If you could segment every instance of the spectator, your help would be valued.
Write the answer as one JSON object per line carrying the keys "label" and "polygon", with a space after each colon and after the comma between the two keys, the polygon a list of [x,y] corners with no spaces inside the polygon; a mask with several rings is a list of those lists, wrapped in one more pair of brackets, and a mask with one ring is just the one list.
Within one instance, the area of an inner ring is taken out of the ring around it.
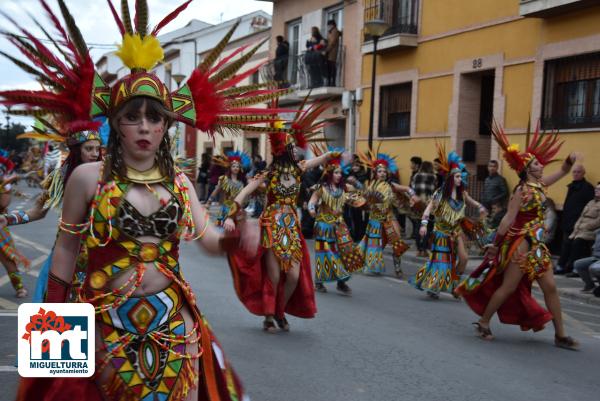
{"label": "spectator", "polygon": [[546,209],[544,213],[544,222],[545,226],[543,242],[548,246],[553,241],[558,223],[558,217],[555,204],[551,198],[546,198]]}
{"label": "spectator", "polygon": [[327,37],[327,45],[325,49],[325,54],[327,70],[327,86],[336,86],[336,64],[338,56],[339,46],[340,39],[341,33],[337,28],[337,23],[333,20],[329,20],[327,23],[328,32]]}
{"label": "spectator", "polygon": [[436,189],[442,187],[444,183],[444,175],[440,172],[441,166],[441,162],[439,158],[435,158],[433,162],[434,167],[434,171],[436,175]]}
{"label": "spectator", "polygon": [[[410,160],[410,164],[411,172],[410,182],[409,186],[414,190],[414,179],[416,175],[419,171],[421,167],[422,162],[422,158],[417,156],[413,156]],[[411,218],[412,228],[412,233],[411,238],[415,240],[418,244],[419,238],[418,232],[420,225],[420,219]]]}
{"label": "spectator", "polygon": [[577,165],[573,167],[572,173],[573,181],[569,184],[567,194],[563,206],[561,222],[561,227],[563,234],[563,241],[560,256],[555,274],[565,274],[572,272],[573,266],[568,262],[573,260],[570,255],[572,248],[572,241],[570,237],[573,231],[575,224],[588,202],[594,198],[594,188],[585,178],[585,168],[581,165]]}
{"label": "spectator", "polygon": [[498,174],[498,161],[494,160],[490,160],[487,167],[489,175],[486,178],[484,182],[483,191],[481,197],[481,202],[489,211],[494,203],[500,203],[505,207],[508,197],[508,187],[506,181],[502,176]]}
{"label": "spectator", "polygon": [[600,290],[598,290],[593,279],[600,280],[600,230],[597,230],[595,237],[595,241],[593,245],[592,256],[576,260],[574,263],[574,269],[577,271],[584,283],[584,287],[581,292],[589,293],[593,292],[595,296],[600,296]]}
{"label": "spectator", "polygon": [[277,45],[274,63],[275,74],[274,77],[275,81],[282,83],[286,80],[286,71],[288,63],[289,55],[289,42],[285,41],[283,36],[279,35],[276,38]]}
{"label": "spectator", "polygon": [[44,177],[47,177],[52,171],[60,166],[62,157],[60,149],[57,146],[56,149],[53,145],[49,145],[48,151],[44,157],[44,166],[43,164]]}
{"label": "spectator", "polygon": [[209,173],[210,167],[210,157],[207,153],[203,153],[201,157],[201,164],[198,170],[198,175],[197,179],[198,187],[198,196],[200,201],[203,202],[205,201],[209,194],[207,190]]}
{"label": "spectator", "polygon": [[307,52],[305,54],[305,63],[307,67],[309,75],[309,87],[314,88],[323,86],[323,77],[324,59],[323,52],[326,47],[326,41],[321,34],[318,27],[313,26],[311,29],[311,36],[306,43]]}
{"label": "spectator", "polygon": [[[433,166],[431,162],[426,161],[421,163],[420,168],[411,181],[411,186],[415,192],[416,196],[420,198],[421,202],[425,205],[427,205],[436,189],[436,182],[437,178],[434,173]],[[417,256],[422,256],[426,257],[428,256],[427,252],[430,234],[433,230],[433,220],[430,218],[427,228],[427,234],[417,239],[416,243],[417,247]]]}
{"label": "spectator", "polygon": [[[264,191],[256,191],[252,197],[250,210],[252,211],[251,216],[258,219],[264,208]],[[266,169],[266,163],[260,155],[256,154],[253,158],[253,166],[251,172],[252,176]]]}
{"label": "spectator", "polygon": [[[600,229],[600,182],[594,190],[594,199],[589,202],[582,211],[581,215],[575,224],[573,231],[569,238],[571,242],[570,256],[566,266],[572,266],[576,260],[590,256],[596,230]],[[579,275],[575,272],[569,272],[566,277],[576,277]]]}
{"label": "spectator", "polygon": [[507,212],[505,204],[502,202],[496,202],[491,205],[489,214],[486,219],[487,228],[490,230],[496,231],[502,219]]}
{"label": "spectator", "polygon": [[207,197],[209,197],[213,192],[218,185],[219,177],[227,172],[225,168],[216,163],[212,163],[209,170],[208,183],[208,188]]}
{"label": "spectator", "polygon": [[315,220],[308,212],[308,202],[310,199],[314,190],[320,179],[322,174],[320,167],[315,167],[305,172],[302,176],[301,188],[298,200],[298,207],[301,207],[301,230],[305,238],[312,240]]}

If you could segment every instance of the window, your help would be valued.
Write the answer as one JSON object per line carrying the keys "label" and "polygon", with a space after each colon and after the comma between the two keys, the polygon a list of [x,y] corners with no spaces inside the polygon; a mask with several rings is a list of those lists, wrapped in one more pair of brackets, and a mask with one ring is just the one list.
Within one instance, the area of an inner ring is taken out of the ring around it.
{"label": "window", "polygon": [[287,23],[287,39],[290,45],[289,52],[289,59],[287,71],[288,73],[288,81],[292,84],[296,84],[298,77],[298,56],[301,52],[300,42],[301,20],[295,20]]}
{"label": "window", "polygon": [[412,83],[405,83],[403,84],[381,87],[379,121],[379,137],[386,137],[409,136],[410,132],[411,101]]}
{"label": "window", "polygon": [[555,60],[545,62],[544,91],[542,129],[586,128],[600,127],[600,53],[589,54]]}
{"label": "window", "polygon": [[343,30],[343,4],[342,4],[329,8],[325,10],[325,21],[323,25],[323,29],[322,32],[327,32],[327,22],[330,20],[334,20],[336,23],[337,29],[341,31]]}

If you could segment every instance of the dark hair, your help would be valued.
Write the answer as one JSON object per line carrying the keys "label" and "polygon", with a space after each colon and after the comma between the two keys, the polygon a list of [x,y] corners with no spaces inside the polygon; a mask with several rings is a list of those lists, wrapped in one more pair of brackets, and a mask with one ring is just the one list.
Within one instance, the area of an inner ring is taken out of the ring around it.
{"label": "dark hair", "polygon": [[428,161],[424,161],[421,165],[421,172],[433,174],[434,173],[433,169],[433,165],[432,163]]}
{"label": "dark hair", "polygon": [[319,28],[317,26],[313,26],[312,28],[311,26],[311,35],[314,35],[317,40],[319,41],[323,39],[323,37],[320,32]]}
{"label": "dark hair", "polygon": [[487,163],[490,164],[494,164],[496,166],[500,165],[499,164],[497,160],[491,160]]}
{"label": "dark hair", "polygon": [[276,41],[279,43],[283,42],[284,38],[282,35],[277,35],[276,37]]}
{"label": "dark hair", "polygon": [[[81,148],[84,142],[69,146],[69,153],[63,164],[65,168],[65,173],[63,183],[65,186],[73,170],[83,163],[81,156]],[[99,152],[98,157],[96,161],[102,161],[102,152]]]}
{"label": "dark hair", "polygon": [[[443,187],[443,198],[448,199],[452,196],[452,191],[454,188],[454,174],[448,173],[444,182]],[[464,183],[462,183],[461,186],[456,188],[456,196],[458,201],[463,201],[463,197]]]}
{"label": "dark hair", "polygon": [[420,165],[422,164],[422,158],[417,156],[412,156],[414,157],[411,157],[410,161],[415,164]]}
{"label": "dark hair", "polygon": [[[247,184],[247,179],[246,174],[240,164],[240,168],[239,172],[237,176],[237,179],[242,182],[244,186]],[[231,166],[230,166],[226,174],[227,178],[231,178]]]}
{"label": "dark hair", "polygon": [[[159,116],[165,119],[165,128],[170,126],[173,121],[173,114],[159,101],[152,98],[141,96],[137,96],[127,101],[120,109],[113,113],[113,117],[109,119],[110,125],[110,131],[105,161],[103,181],[108,181],[113,172],[121,177],[126,177],[126,167],[122,157],[121,151],[120,132],[116,129],[117,119],[128,112],[140,110],[146,104],[146,115]],[[170,140],[166,130],[162,140],[157,154],[155,158],[162,175],[173,178],[175,174],[174,162],[170,152]]]}
{"label": "dark hair", "polygon": [[336,22],[334,21],[336,20],[331,19],[327,21],[327,22],[328,27],[330,25],[337,26]]}
{"label": "dark hair", "polygon": [[441,160],[439,158],[435,158],[434,161],[434,162],[441,163]]}

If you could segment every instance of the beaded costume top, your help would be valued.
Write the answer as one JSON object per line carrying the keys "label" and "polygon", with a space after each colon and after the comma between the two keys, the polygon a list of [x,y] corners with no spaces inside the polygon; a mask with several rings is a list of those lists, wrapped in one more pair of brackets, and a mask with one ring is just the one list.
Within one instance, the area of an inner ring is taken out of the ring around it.
{"label": "beaded costume top", "polygon": [[[267,191],[267,197],[268,207],[279,207],[284,205],[291,206],[294,210],[299,195],[301,184],[301,171],[297,166],[287,165],[284,167],[274,169],[270,175]],[[281,182],[284,174],[288,174],[293,176],[295,180],[291,185],[286,186]]]}
{"label": "beaded costume top", "polygon": [[222,192],[224,197],[224,201],[233,201],[238,194],[240,193],[244,186],[243,182],[239,180],[234,180],[229,177],[225,175],[219,177],[218,184]]}
{"label": "beaded costume top", "polygon": [[434,204],[435,206],[432,213],[435,217],[436,230],[441,231],[453,232],[459,229],[461,220],[465,217],[465,213],[466,205],[464,200],[460,201],[452,198],[446,198],[442,196],[442,191],[438,190],[433,196]]}
{"label": "beaded costume top", "polygon": [[345,204],[349,204],[358,207],[364,205],[364,198],[360,197],[358,193],[354,192],[346,192],[340,187],[334,188],[329,185],[322,185],[316,190],[320,192],[320,198],[321,202],[319,206],[319,213],[316,219],[318,221],[332,222],[341,219]]}
{"label": "beaded costume top", "polygon": [[396,204],[397,201],[392,188],[390,184],[385,181],[376,180],[370,181],[366,184],[366,192],[373,192],[377,194],[377,201],[369,202],[369,211],[370,213],[369,218],[372,220],[378,220],[382,221],[385,220],[392,215],[392,209]]}

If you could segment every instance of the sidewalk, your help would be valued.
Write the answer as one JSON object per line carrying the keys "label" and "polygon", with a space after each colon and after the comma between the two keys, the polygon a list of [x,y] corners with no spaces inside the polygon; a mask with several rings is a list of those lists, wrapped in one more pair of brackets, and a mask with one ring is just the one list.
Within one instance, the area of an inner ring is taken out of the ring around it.
{"label": "sidewalk", "polygon": [[[592,294],[585,294],[580,291],[583,287],[583,281],[579,278],[570,278],[560,275],[556,275],[555,278],[558,290],[561,297],[567,298],[584,303],[600,306],[600,297],[596,297]],[[402,257],[402,264],[405,279],[416,272],[415,266],[420,267],[428,260],[424,257],[417,257],[413,240],[404,240],[412,246]],[[477,268],[483,260],[483,256],[470,255],[465,272],[465,274],[469,274]],[[385,264],[389,267],[384,274],[390,276],[395,277],[391,262],[392,258],[391,248],[385,247],[384,255],[390,260]],[[534,290],[540,291],[536,282],[533,285]]]}

